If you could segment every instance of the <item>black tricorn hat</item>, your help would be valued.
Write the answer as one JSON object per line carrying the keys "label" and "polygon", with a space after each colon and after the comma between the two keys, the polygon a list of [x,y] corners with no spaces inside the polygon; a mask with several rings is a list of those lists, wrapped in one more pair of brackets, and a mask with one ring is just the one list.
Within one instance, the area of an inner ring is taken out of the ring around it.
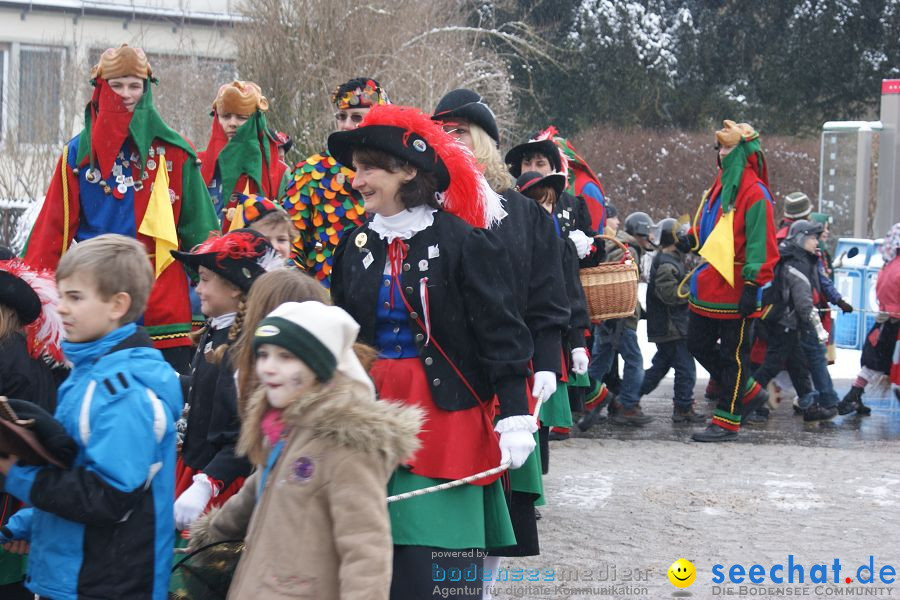
{"label": "black tricorn hat", "polygon": [[416,132],[399,125],[362,125],[352,131],[339,131],[331,134],[328,138],[328,151],[339,163],[351,166],[353,149],[359,147],[380,150],[406,161],[417,168],[435,173],[439,189],[444,190],[450,185],[450,177],[445,165],[425,139]]}
{"label": "black tricorn hat", "polygon": [[170,251],[174,258],[195,270],[202,265],[229,281],[246,293],[255,279],[266,272],[266,266],[274,257],[274,250],[266,238],[254,230],[244,228],[231,231],[224,235],[214,235],[194,248],[191,252]]}
{"label": "black tricorn hat", "polygon": [[462,118],[480,127],[499,145],[499,132],[494,113],[479,94],[471,90],[460,88],[448,92],[439,102],[431,118],[437,121],[450,121],[456,118]]}
{"label": "black tricorn hat", "polygon": [[563,192],[567,184],[566,177],[561,173],[554,172],[546,175],[542,175],[537,172],[531,171],[521,174],[516,181],[516,190],[524,194],[527,190],[536,186],[550,186],[556,193],[557,197]]}
{"label": "black tricorn hat", "polygon": [[52,415],[36,404],[24,400],[8,399],[4,396],[0,396],[0,455],[17,455],[20,464],[38,466],[51,464],[61,468],[70,467],[77,453],[78,449],[75,441]]}
{"label": "black tricorn hat", "polygon": [[504,159],[512,175],[517,178],[521,175],[521,163],[524,156],[533,153],[540,153],[547,157],[553,167],[553,171],[562,172],[562,165],[557,144],[551,139],[543,139],[541,140],[532,139],[522,144],[517,145],[508,151]]}
{"label": "black tricorn hat", "polygon": [[10,307],[15,311],[23,325],[27,325],[33,322],[40,316],[42,307],[40,298],[33,288],[24,280],[16,275],[16,271],[26,268],[7,247],[0,247],[0,303]]}

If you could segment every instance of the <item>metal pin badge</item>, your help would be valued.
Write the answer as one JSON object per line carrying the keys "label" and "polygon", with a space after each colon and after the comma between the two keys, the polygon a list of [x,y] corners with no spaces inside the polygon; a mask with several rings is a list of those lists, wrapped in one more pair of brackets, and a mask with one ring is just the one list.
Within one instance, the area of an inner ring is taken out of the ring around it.
{"label": "metal pin badge", "polygon": [[367,241],[367,237],[366,233],[359,233],[354,240],[356,247],[361,248],[366,245]]}

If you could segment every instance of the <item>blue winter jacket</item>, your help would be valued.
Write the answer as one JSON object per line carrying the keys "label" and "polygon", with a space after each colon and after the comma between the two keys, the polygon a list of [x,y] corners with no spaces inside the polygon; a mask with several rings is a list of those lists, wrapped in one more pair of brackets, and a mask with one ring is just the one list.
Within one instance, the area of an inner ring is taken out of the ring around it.
{"label": "blue winter jacket", "polygon": [[174,518],[175,420],[181,413],[183,401],[177,374],[163,359],[144,330],[130,323],[95,341],[84,343],[63,343],[66,356],[75,366],[60,389],[56,417],[80,446],[73,468],[13,466],[6,479],[5,490],[32,506],[13,515],[4,533],[31,542],[26,585],[33,593],[56,600],[97,599],[166,599],[174,545]]}

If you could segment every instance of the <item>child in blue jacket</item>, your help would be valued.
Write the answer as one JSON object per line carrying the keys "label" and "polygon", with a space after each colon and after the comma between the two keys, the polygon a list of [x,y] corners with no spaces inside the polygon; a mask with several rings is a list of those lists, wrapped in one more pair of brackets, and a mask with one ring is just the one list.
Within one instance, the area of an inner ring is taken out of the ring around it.
{"label": "child in blue jacket", "polygon": [[175,423],[183,402],[177,375],[153,346],[147,333],[133,323],[143,312],[155,277],[142,243],[121,235],[109,234],[95,237],[72,248],[60,261],[56,274],[61,300],[58,308],[67,336],[62,348],[74,367],[60,389],[55,417],[78,444],[77,456],[70,469],[18,465],[15,457],[0,459],[0,472],[6,475],[4,490],[32,506],[14,515],[0,533],[5,548],[21,550],[30,544],[26,587],[37,595],[58,600],[129,598],[155,600],[166,599],[174,542],[174,503]]}

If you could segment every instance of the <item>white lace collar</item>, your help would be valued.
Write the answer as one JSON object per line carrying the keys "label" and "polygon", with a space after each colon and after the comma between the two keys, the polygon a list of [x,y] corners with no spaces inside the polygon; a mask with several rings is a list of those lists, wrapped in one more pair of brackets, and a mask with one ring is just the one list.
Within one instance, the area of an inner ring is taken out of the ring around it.
{"label": "white lace collar", "polygon": [[234,321],[236,316],[236,312],[232,312],[211,318],[210,323],[210,327],[214,330],[218,330],[223,329],[230,326]]}
{"label": "white lace collar", "polygon": [[420,205],[411,209],[403,210],[395,215],[387,217],[377,214],[373,218],[369,226],[374,231],[383,239],[389,243],[398,238],[405,240],[409,239],[415,234],[433,225],[435,209],[425,205]]}

